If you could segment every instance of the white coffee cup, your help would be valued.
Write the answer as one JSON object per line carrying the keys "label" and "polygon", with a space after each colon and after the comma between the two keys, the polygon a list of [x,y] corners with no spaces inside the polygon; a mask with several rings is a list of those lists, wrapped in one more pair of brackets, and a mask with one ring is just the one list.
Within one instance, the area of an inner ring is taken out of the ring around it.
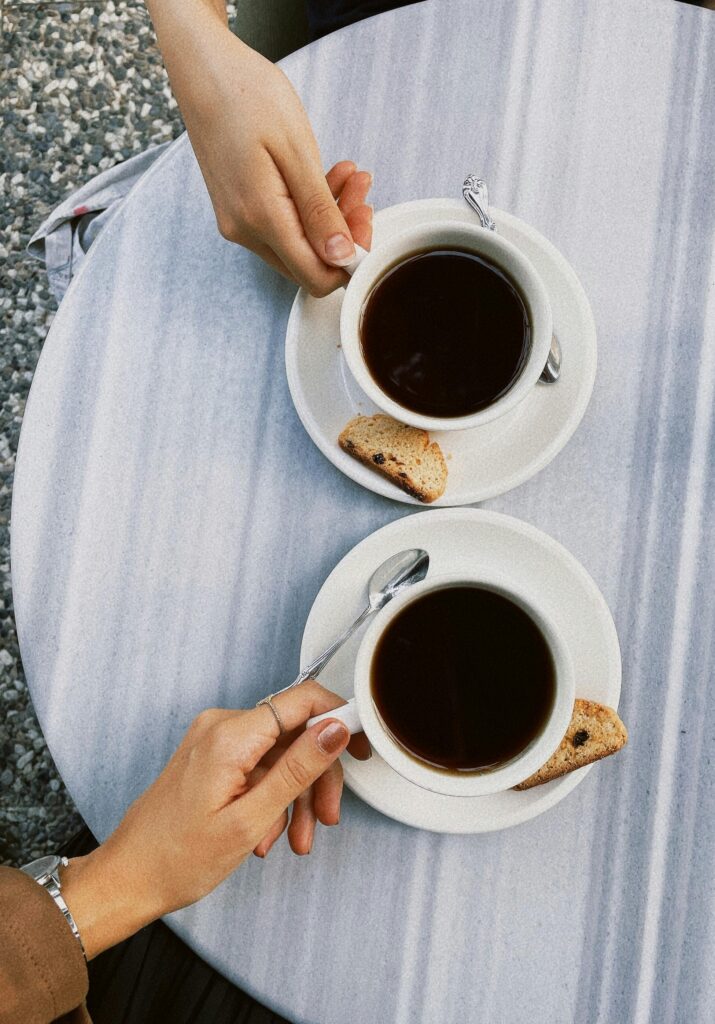
{"label": "white coffee cup", "polygon": [[[513,576],[505,573],[485,573],[478,576],[459,574],[435,576],[409,588],[379,612],[365,634],[357,654],[354,677],[354,696],[344,705],[310,720],[309,726],[322,719],[335,718],[345,722],[352,734],[364,730],[373,749],[399,774],[422,789],[449,796],[474,797],[505,791],[523,781],[544,764],[559,746],[571,718],[575,696],[575,679],[570,655],[555,626],[549,608],[537,590],[526,587]],[[528,746],[509,761],[496,767],[480,771],[450,772],[433,767],[407,751],[386,728],[375,705],[371,690],[371,666],[377,644],[385,629],[407,604],[433,590],[467,585],[485,588],[503,595],[524,610],[538,626],[549,646],[555,667],[555,693],[553,705],[543,728]]]}
{"label": "white coffee cup", "polygon": [[[349,368],[358,385],[379,409],[401,422],[427,430],[461,430],[481,425],[502,416],[522,401],[536,383],[546,364],[552,337],[552,312],[546,288],[531,262],[517,247],[500,235],[476,225],[457,221],[439,221],[416,225],[381,242],[367,254],[361,250],[354,264],[346,269],[353,275],[347,286],[341,310],[340,332],[343,351]],[[526,306],[530,327],[530,349],[519,376],[506,393],[485,408],[467,415],[455,417],[437,417],[420,414],[400,404],[384,392],[372,376],[365,360],[360,337],[362,315],[371,291],[387,271],[398,263],[416,253],[443,248],[461,249],[482,257],[505,272],[518,289]]]}

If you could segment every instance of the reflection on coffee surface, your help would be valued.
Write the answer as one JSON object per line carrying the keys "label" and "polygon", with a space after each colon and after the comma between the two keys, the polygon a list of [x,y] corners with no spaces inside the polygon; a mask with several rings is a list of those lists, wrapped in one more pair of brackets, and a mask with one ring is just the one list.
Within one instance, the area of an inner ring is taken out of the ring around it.
{"label": "reflection on coffee surface", "polygon": [[434,766],[453,771],[482,770],[505,763],[526,748],[544,728],[555,698],[555,669],[548,643],[532,618],[511,600],[493,591],[474,586],[462,585],[433,590],[408,603],[387,626],[375,649],[371,665],[371,685],[373,700],[386,728],[410,753]]}
{"label": "reflection on coffee surface", "polygon": [[476,413],[502,397],[517,380],[526,361],[530,343],[529,321],[523,298],[503,271],[484,259],[466,251],[441,249],[413,255],[390,269],[370,292],[361,319],[361,343],[367,367],[382,391],[409,410],[425,415],[450,418]]}

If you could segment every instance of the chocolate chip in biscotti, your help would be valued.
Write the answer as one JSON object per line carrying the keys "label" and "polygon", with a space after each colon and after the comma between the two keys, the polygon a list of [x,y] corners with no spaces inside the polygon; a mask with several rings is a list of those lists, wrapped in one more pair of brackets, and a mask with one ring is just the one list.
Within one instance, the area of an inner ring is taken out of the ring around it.
{"label": "chocolate chip in biscotti", "polygon": [[580,730],[575,733],[572,743],[574,747],[579,747],[583,745],[589,738],[589,733],[585,730]]}

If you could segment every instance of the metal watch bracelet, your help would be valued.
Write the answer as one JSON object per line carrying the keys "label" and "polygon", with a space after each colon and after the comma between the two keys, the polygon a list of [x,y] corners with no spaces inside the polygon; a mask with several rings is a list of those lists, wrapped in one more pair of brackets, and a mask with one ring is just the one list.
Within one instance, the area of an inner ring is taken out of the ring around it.
{"label": "metal watch bracelet", "polygon": [[79,930],[69,909],[61,893],[61,883],[59,875],[59,868],[68,866],[69,862],[67,858],[54,855],[40,858],[22,867],[21,870],[46,889],[64,916],[73,934],[79,943],[83,956],[87,960],[85,949]]}

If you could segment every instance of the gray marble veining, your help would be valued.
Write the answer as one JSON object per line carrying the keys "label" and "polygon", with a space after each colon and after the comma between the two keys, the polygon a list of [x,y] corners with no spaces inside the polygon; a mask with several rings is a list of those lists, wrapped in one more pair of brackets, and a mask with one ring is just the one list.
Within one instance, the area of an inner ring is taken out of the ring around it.
{"label": "gray marble veining", "polygon": [[[340,829],[324,830],[311,857],[296,860],[281,847],[264,863],[248,863],[206,900],[174,916],[170,925],[217,968],[291,1019],[312,1024],[406,1023],[709,1022],[715,1017],[715,802],[712,767],[714,566],[715,214],[715,15],[668,2],[430,2],[359,24],[293,56],[283,64],[307,105],[327,165],[347,156],[374,170],[376,206],[433,195],[454,195],[466,172],[478,170],[489,182],[494,203],[535,224],[572,261],[591,299],[599,332],[599,369],[593,398],[577,435],[547,468],[522,487],[486,504],[538,525],[566,545],[596,578],[614,613],[625,661],[621,710],[632,736],[625,752],[599,766],[564,803],[527,825],[483,837],[443,837],[400,826],[348,795]],[[295,416],[285,382],[282,339],[294,290],[252,256],[219,238],[201,177],[186,140],[180,140],[143,180],[96,246],[61,307],[40,360],[22,432],[13,506],[13,576],[21,648],[32,694],[57,764],[89,826],[103,838],[162,766],[193,715],[207,704],[245,705],[294,677],[305,615],[324,577],[346,550],[373,529],[412,510],[362,490],[339,474],[315,449]],[[278,544],[281,570],[264,577]]]}

